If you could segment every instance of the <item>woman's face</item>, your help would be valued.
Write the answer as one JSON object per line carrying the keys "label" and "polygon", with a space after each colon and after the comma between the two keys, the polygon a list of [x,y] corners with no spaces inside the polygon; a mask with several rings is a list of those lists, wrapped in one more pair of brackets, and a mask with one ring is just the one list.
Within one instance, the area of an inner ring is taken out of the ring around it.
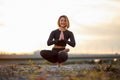
{"label": "woman's face", "polygon": [[61,17],[60,20],[59,24],[60,22],[60,27],[65,28],[66,26],[66,18],[65,17]]}

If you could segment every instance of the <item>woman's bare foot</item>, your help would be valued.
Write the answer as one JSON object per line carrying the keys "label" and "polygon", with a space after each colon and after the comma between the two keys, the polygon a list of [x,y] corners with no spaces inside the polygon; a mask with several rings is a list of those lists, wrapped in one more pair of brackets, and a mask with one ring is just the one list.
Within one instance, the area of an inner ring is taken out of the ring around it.
{"label": "woman's bare foot", "polygon": [[68,52],[71,50],[67,48],[62,51]]}
{"label": "woman's bare foot", "polygon": [[67,47],[66,49],[65,49],[61,51],[59,51],[59,53],[62,52],[66,52],[66,53],[70,51]]}

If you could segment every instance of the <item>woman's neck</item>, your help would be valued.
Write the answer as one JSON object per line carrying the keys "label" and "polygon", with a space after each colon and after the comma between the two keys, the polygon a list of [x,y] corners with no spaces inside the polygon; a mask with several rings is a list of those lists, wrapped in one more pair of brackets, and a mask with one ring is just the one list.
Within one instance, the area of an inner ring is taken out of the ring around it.
{"label": "woman's neck", "polygon": [[61,28],[60,26],[59,30],[62,31],[66,31],[68,29],[64,28]]}

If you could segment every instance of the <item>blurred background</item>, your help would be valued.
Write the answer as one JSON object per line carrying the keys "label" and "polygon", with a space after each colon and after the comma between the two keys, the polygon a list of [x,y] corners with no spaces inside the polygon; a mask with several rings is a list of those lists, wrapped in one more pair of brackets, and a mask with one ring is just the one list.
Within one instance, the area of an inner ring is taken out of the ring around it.
{"label": "blurred background", "polygon": [[47,40],[51,31],[58,28],[57,23],[57,21],[60,15],[67,15],[70,21],[70,26],[69,30],[71,30],[74,34],[76,42],[76,47],[73,48],[68,45],[66,46],[70,49],[70,53],[73,54],[115,54],[119,54],[120,50],[120,35],[119,37],[120,31],[120,1],[118,0],[0,0],[0,50],[1,54],[31,54],[37,51],[39,52],[40,50],[45,49],[50,49],[53,47],[51,46],[47,46]]}

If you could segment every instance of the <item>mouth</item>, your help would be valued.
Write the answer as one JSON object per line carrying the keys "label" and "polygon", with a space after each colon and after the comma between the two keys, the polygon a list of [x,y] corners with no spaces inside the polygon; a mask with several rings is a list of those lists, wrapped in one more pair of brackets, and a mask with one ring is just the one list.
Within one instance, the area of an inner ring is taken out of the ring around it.
{"label": "mouth", "polygon": [[61,23],[61,25],[67,25],[65,23]]}

